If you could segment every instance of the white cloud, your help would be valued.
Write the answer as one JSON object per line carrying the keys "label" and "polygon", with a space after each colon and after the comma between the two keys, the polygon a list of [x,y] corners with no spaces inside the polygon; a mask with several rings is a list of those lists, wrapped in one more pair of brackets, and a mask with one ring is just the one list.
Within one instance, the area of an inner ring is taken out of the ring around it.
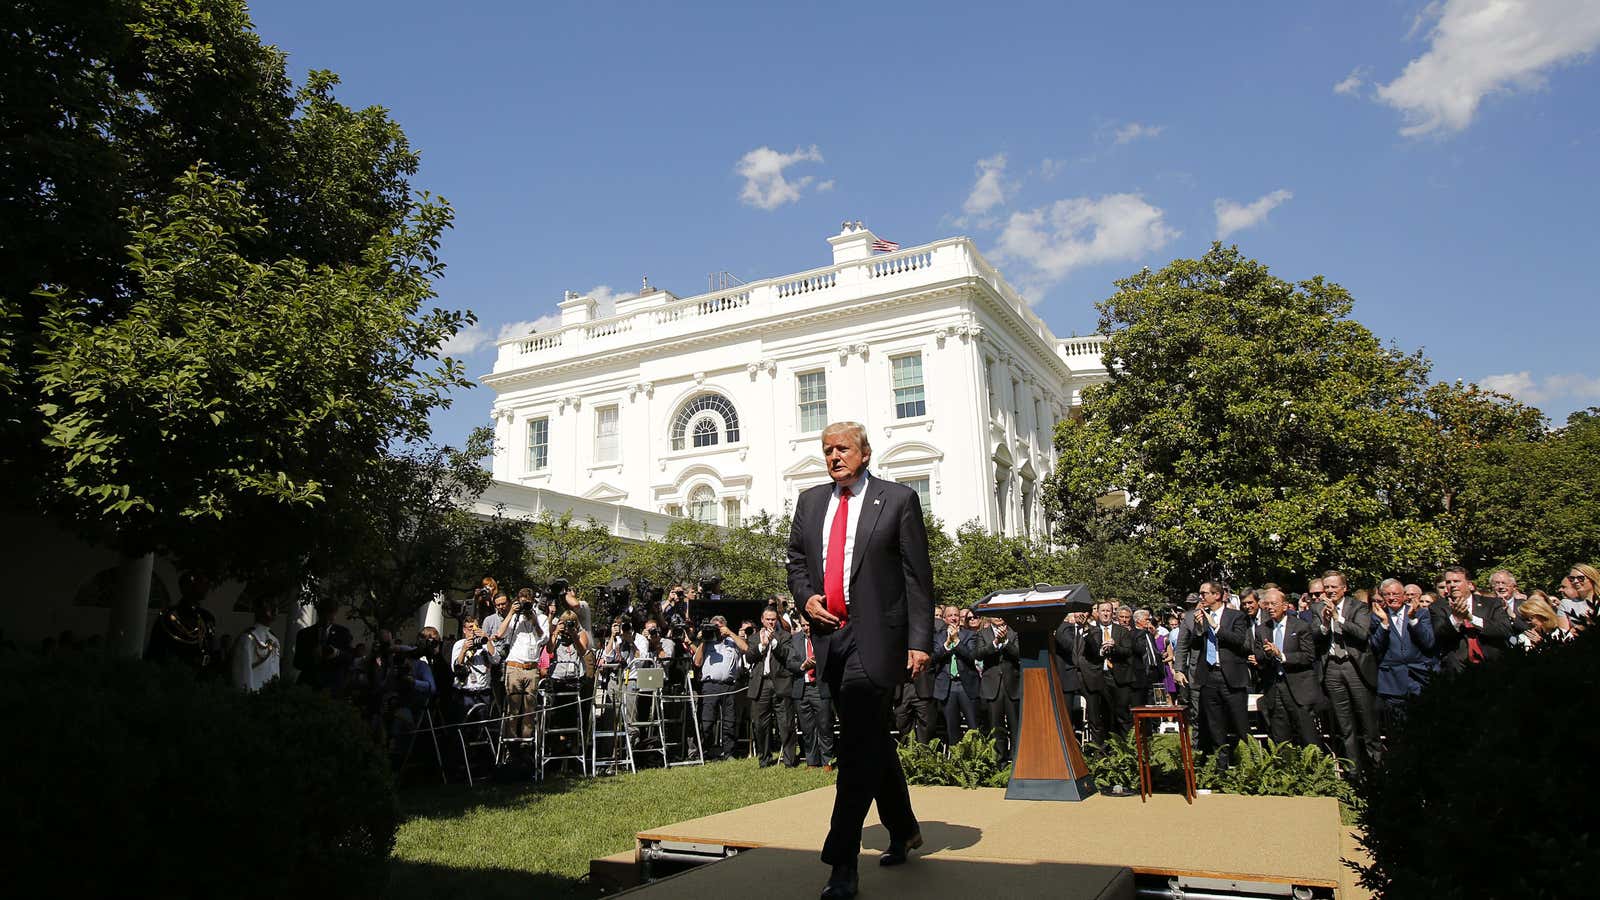
{"label": "white cloud", "polygon": [[1083,197],[1060,200],[1049,206],[1011,214],[999,238],[995,256],[1000,260],[1020,263],[1031,271],[1026,276],[1042,287],[1060,280],[1077,268],[1106,262],[1133,260],[1160,248],[1180,234],[1165,223],[1164,212],[1135,194],[1114,194],[1096,198]]}
{"label": "white cloud", "polygon": [[1481,388],[1510,395],[1528,404],[1539,406],[1558,400],[1566,400],[1579,407],[1600,404],[1600,376],[1572,373],[1556,374],[1539,377],[1533,376],[1530,371],[1524,371],[1490,375],[1478,380]]}
{"label": "white cloud", "polygon": [[828,179],[817,184],[816,189],[818,193],[830,191],[835,188],[835,181],[832,179]]}
{"label": "white cloud", "polygon": [[1215,199],[1214,206],[1217,222],[1217,235],[1219,240],[1224,239],[1236,232],[1260,224],[1273,209],[1292,198],[1293,193],[1285,189],[1279,189],[1261,197],[1248,204],[1241,204],[1225,198]]}
{"label": "white cloud", "polygon": [[1040,168],[1040,175],[1046,180],[1051,180],[1064,170],[1067,164],[1064,160],[1046,158],[1041,161]]}
{"label": "white cloud", "polygon": [[1535,89],[1543,85],[1546,71],[1560,64],[1578,61],[1600,47],[1600,5],[1590,0],[1446,0],[1423,11],[1437,19],[1429,34],[1429,50],[1410,62],[1396,80],[1377,87],[1377,99],[1401,111],[1409,122],[1400,132],[1405,136],[1460,132],[1471,123],[1483,99],[1490,94]]}
{"label": "white cloud", "polygon": [[967,198],[963,204],[963,212],[969,215],[981,215],[1004,203],[1009,186],[1004,182],[1004,174],[1007,162],[1005,154],[1001,153],[981,160],[976,163],[977,178]]}
{"label": "white cloud", "polygon": [[[504,341],[558,328],[561,324],[559,311],[531,320],[514,321],[502,324],[497,328],[481,322],[459,332],[442,345],[440,354],[460,358]],[[604,318],[615,314],[616,301],[629,299],[638,295],[634,292],[618,294],[609,286],[599,284],[587,291],[587,296],[596,300],[595,318]]]}
{"label": "white cloud", "polygon": [[1119,145],[1126,144],[1144,138],[1154,138],[1158,136],[1165,130],[1165,126],[1157,125],[1149,125],[1133,122],[1118,127],[1115,131],[1115,143]]}
{"label": "white cloud", "polygon": [[1340,95],[1353,95],[1359,92],[1365,81],[1367,68],[1363,66],[1357,66],[1342,80],[1334,85],[1333,92]]}
{"label": "white cloud", "polygon": [[785,169],[802,162],[822,162],[823,158],[817,146],[813,145],[809,148],[797,148],[793,153],[782,153],[763,145],[745,154],[736,165],[735,172],[746,180],[739,198],[746,204],[765,210],[771,210],[788,203],[797,202],[806,188],[815,181],[814,175],[790,179],[785,176]]}

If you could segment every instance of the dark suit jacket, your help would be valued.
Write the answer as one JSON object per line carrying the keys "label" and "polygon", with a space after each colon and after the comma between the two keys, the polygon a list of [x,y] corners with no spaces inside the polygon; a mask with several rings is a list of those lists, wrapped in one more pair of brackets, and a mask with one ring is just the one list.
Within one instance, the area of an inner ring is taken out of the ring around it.
{"label": "dark suit jacket", "polygon": [[981,696],[984,701],[994,701],[1002,695],[1009,699],[1018,701],[1021,697],[1021,669],[1020,646],[1017,633],[1008,628],[1006,639],[997,647],[995,643],[995,630],[991,627],[985,627],[978,632],[976,657],[984,664],[981,676]]}
{"label": "dark suit jacket", "polygon": [[[788,649],[784,656],[785,666],[791,677],[790,696],[796,700],[801,700],[806,685],[803,666],[806,658],[806,635],[801,631],[795,631],[790,638]],[[816,684],[823,699],[831,699],[831,692],[825,681],[821,678],[819,666]],[[816,641],[813,639],[813,651],[816,651]]]}
{"label": "dark suit jacket", "polygon": [[1279,649],[1284,653],[1282,662],[1265,651],[1264,644],[1273,640],[1275,625],[1271,620],[1256,627],[1254,636],[1255,642],[1252,652],[1257,656],[1262,692],[1267,694],[1277,683],[1286,682],[1296,705],[1310,709],[1320,702],[1320,691],[1315,674],[1316,649],[1315,632],[1313,627],[1294,614],[1285,613],[1285,636]]}
{"label": "dark suit jacket", "polygon": [[[910,648],[932,653],[932,576],[922,510],[915,490],[879,477],[868,471],[869,481],[862,496],[852,497],[850,502],[862,504],[853,547],[851,571],[847,575],[851,605],[849,613],[857,652],[867,677],[878,687],[888,690],[906,678],[906,657]],[[825,549],[822,527],[833,488],[832,482],[802,491],[797,502],[788,544],[788,585],[797,607],[803,610],[809,597],[823,594]],[[829,634],[818,634],[817,623],[813,624],[818,663],[825,668]]]}
{"label": "dark suit jacket", "polygon": [[323,641],[323,622],[298,631],[295,642],[294,668],[299,672],[298,683],[324,689],[338,688],[342,683],[343,677],[353,660],[352,636],[348,629],[336,623],[327,626],[326,645],[333,648],[334,652],[331,658],[324,658],[321,652]]}
{"label": "dark suit jacket", "polygon": [[[1249,690],[1249,669],[1247,658],[1253,650],[1254,640],[1252,634],[1249,617],[1240,611],[1224,606],[1221,611],[1216,637],[1218,652],[1218,665],[1229,688],[1237,690]],[[1196,628],[1193,641],[1198,653],[1198,665],[1204,665],[1209,622],[1207,618],[1206,623]],[[1192,624],[1193,614],[1189,613]]]}
{"label": "dark suit jacket", "polygon": [[1082,677],[1077,668],[1076,662],[1078,637],[1080,628],[1064,620],[1057,628],[1054,641],[1054,649],[1057,658],[1062,690],[1069,693],[1081,693],[1083,689]]}
{"label": "dark suit jacket", "polygon": [[1391,622],[1389,628],[1379,624],[1373,630],[1370,642],[1371,650],[1378,662],[1378,691],[1381,696],[1399,697],[1416,695],[1431,677],[1438,662],[1434,654],[1435,643],[1432,614],[1420,609],[1413,626],[1408,619],[1403,634],[1395,628],[1394,619],[1408,614],[1406,607],[1398,613],[1390,612]]}
{"label": "dark suit jacket", "polygon": [[956,660],[960,683],[967,695],[975,701],[979,698],[979,674],[976,664],[978,641],[977,632],[961,629],[955,648],[947,648],[944,633],[940,634],[933,651],[929,665],[934,672],[934,700],[944,701],[950,694],[950,668],[952,657]]}
{"label": "dark suit jacket", "polygon": [[1156,634],[1136,628],[1132,630],[1134,681],[1135,686],[1143,687],[1163,680],[1165,671],[1160,652],[1155,646]]}
{"label": "dark suit jacket", "polygon": [[[762,672],[764,657],[759,648],[759,630],[747,640],[749,649],[745,656],[749,680],[748,697],[753,700],[759,697],[763,684],[770,679],[772,683],[775,696],[790,696],[792,689],[792,677],[786,661],[791,648],[790,636],[779,627],[774,636],[773,645],[770,649],[772,660],[772,672],[769,677]],[[803,665],[804,645],[802,641],[801,649]]]}
{"label": "dark suit jacket", "polygon": [[[1439,659],[1441,670],[1447,672],[1461,671],[1468,664],[1469,645],[1466,629],[1458,628],[1453,619],[1448,601],[1441,599],[1430,605],[1435,652]],[[1492,596],[1474,595],[1471,600],[1472,614],[1482,620],[1483,626],[1478,630],[1479,644],[1486,662],[1494,660],[1504,653],[1508,645],[1508,640],[1514,632],[1509,616],[1502,601]]]}
{"label": "dark suit jacket", "polygon": [[1369,689],[1376,690],[1377,680],[1377,670],[1376,657],[1370,653],[1369,646],[1372,623],[1370,607],[1347,594],[1341,605],[1344,622],[1342,627],[1331,621],[1324,625],[1320,617],[1320,607],[1314,607],[1319,613],[1317,628],[1319,648],[1325,655],[1334,644],[1334,631],[1339,630],[1349,656],[1354,662],[1361,680]]}
{"label": "dark suit jacket", "polygon": [[1102,655],[1103,638],[1100,624],[1092,623],[1080,629],[1078,643],[1078,668],[1086,691],[1099,691],[1104,683],[1103,663],[1109,659],[1112,663],[1112,682],[1117,685],[1130,686],[1134,680],[1135,672],[1132,664],[1133,646],[1133,636],[1130,630],[1116,623],[1109,626],[1112,637],[1112,647]]}

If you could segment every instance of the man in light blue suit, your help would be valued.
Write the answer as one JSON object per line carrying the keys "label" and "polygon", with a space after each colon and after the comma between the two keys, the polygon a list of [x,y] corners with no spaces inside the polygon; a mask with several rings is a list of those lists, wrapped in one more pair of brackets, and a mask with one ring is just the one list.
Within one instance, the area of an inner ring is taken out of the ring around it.
{"label": "man in light blue suit", "polygon": [[1370,650],[1378,661],[1378,691],[1383,733],[1389,736],[1403,713],[1406,700],[1419,693],[1437,667],[1437,659],[1434,654],[1435,638],[1429,611],[1407,601],[1404,585],[1398,579],[1388,578],[1379,586],[1379,601],[1372,605],[1373,626],[1369,642]]}

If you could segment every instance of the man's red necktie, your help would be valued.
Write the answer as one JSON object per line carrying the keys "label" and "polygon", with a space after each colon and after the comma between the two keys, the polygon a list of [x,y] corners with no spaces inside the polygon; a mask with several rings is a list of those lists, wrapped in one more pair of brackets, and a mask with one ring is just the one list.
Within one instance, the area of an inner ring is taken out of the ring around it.
{"label": "man's red necktie", "polygon": [[845,576],[844,571],[845,548],[851,491],[848,487],[841,489],[839,504],[831,525],[826,557],[824,580],[824,591],[828,612],[839,619],[840,626],[844,625],[848,617],[844,593]]}
{"label": "man's red necktie", "polygon": [[[808,659],[815,659],[811,638],[807,634],[806,641],[806,651]],[[807,670],[805,679],[807,683],[814,683],[816,680],[816,674],[814,666],[812,669]]]}

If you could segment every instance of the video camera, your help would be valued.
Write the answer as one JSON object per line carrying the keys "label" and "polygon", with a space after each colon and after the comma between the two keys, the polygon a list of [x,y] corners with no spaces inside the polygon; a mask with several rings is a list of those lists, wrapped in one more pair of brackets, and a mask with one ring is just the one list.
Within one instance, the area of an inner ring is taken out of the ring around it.
{"label": "video camera", "polygon": [[714,643],[720,639],[721,633],[721,628],[714,622],[708,621],[700,625],[698,637],[701,643]]}

